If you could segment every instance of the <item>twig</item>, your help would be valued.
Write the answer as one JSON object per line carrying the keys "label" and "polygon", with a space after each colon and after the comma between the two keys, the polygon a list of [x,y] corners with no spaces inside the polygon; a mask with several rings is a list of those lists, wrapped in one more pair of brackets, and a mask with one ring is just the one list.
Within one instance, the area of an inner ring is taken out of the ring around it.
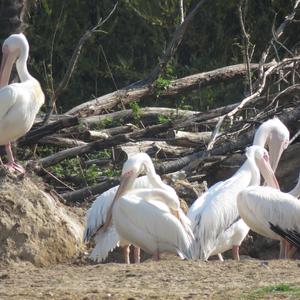
{"label": "twig", "polygon": [[[249,51],[250,43],[249,34],[247,33],[245,28],[243,15],[242,10],[242,5],[244,1],[245,0],[241,0],[239,6],[238,10],[239,12],[239,19],[242,31],[244,37],[245,55],[247,71],[247,74],[249,86],[250,96],[253,92],[252,87],[252,78],[250,68],[250,62]],[[247,5],[247,1],[246,4],[244,5]]]}
{"label": "twig", "polygon": [[102,46],[103,45],[100,45],[101,51],[103,55],[105,61],[109,72],[111,77],[116,90],[118,90],[118,86],[117,85],[114,77],[110,67],[108,63],[108,61],[106,55]]}
{"label": "twig", "polygon": [[289,53],[292,58],[294,55],[284,44],[279,41],[276,35],[276,34],[274,26],[272,26],[272,34],[274,42],[275,42],[279,45]]}
{"label": "twig", "polygon": [[180,7],[180,11],[181,23],[185,22],[184,21],[184,5],[183,0],[180,0],[179,3]]}
{"label": "twig", "polygon": [[43,121],[45,123],[48,121],[53,111],[56,102],[58,97],[65,88],[67,87],[73,73],[79,57],[83,46],[88,39],[95,33],[100,32],[104,32],[99,29],[111,16],[115,10],[117,6],[117,2],[109,14],[104,20],[100,19],[97,24],[97,25],[90,29],[86,31],[82,37],[80,39],[73,53],[68,65],[67,69],[63,78],[56,89],[50,101],[50,108]]}
{"label": "twig", "polygon": [[53,174],[47,170],[45,168],[41,167],[41,170],[48,174],[48,175],[60,183],[64,186],[73,191],[75,190],[70,186],[65,183]]}
{"label": "twig", "polygon": [[225,117],[226,116],[221,116],[216,126],[214,131],[213,132],[210,140],[207,147],[207,150],[211,150],[212,149],[217,137],[219,133],[220,128]]}
{"label": "twig", "polygon": [[265,73],[264,71],[263,77],[261,83],[259,87],[255,93],[245,98],[241,101],[239,105],[229,112],[218,122],[218,126],[220,127],[225,118],[231,118],[247,104],[258,98],[264,89],[266,84],[266,80],[268,76],[274,73],[279,68],[283,66],[284,65],[292,63],[299,60],[300,56],[296,57],[282,60],[281,62],[277,63],[269,68]]}
{"label": "twig", "polygon": [[272,101],[267,107],[267,109],[272,106],[279,97],[286,93],[288,93],[296,89],[299,89],[300,91],[300,84],[297,84],[290,86],[285,89],[279,93],[274,97]]}
{"label": "twig", "polygon": [[298,130],[296,134],[290,139],[289,144],[289,145],[293,143],[296,138],[300,135],[300,130]]}
{"label": "twig", "polygon": [[207,0],[202,0],[198,2],[198,3],[195,7],[186,17],[183,23],[179,25],[174,33],[173,37],[166,50],[163,56],[159,59],[159,63],[156,66],[151,72],[147,79],[143,82],[146,83],[152,83],[159,75],[165,67],[170,59],[171,58],[173,57],[178,47],[181,42],[184,35],[189,24],[197,12],[198,10]]}
{"label": "twig", "polygon": [[57,21],[54,32],[51,43],[50,58],[50,85],[52,94],[51,99],[55,93],[53,82],[53,56],[54,46],[56,35],[58,31],[60,23],[60,21],[64,11],[65,2],[63,2],[62,5],[60,12],[60,14]]}
{"label": "twig", "polygon": [[[275,35],[277,39],[277,41],[282,34],[286,26],[292,22],[294,18],[296,13],[296,9],[298,6],[300,2],[300,0],[296,0],[295,4],[291,13],[286,16],[285,17],[284,21],[283,21],[274,33],[273,36]],[[271,48],[274,41],[274,37],[272,37],[272,38],[264,52],[262,53],[261,58],[259,64],[260,65],[259,69],[259,73],[258,82],[260,81],[263,76],[263,71],[264,73],[263,67],[269,54]]]}

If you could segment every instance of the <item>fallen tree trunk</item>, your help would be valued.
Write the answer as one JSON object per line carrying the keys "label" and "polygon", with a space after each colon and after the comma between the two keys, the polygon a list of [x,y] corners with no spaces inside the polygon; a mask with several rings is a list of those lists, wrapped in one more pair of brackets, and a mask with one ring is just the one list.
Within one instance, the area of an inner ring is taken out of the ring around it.
{"label": "fallen tree trunk", "polygon": [[[230,140],[226,142],[221,143],[221,145],[216,147],[211,150],[207,151],[200,151],[196,153],[183,157],[179,158],[175,161],[173,161],[162,163],[156,166],[156,169],[159,174],[164,174],[179,171],[177,170],[183,169],[189,172],[195,169],[204,158],[212,155],[215,156],[231,153],[238,150],[243,149],[248,145],[252,143],[256,128],[252,127],[249,131],[245,133],[242,137],[240,136],[235,140]],[[281,121],[289,127],[293,127],[295,123],[300,117],[300,105],[299,107],[286,109],[279,117]]]}
{"label": "fallen tree trunk", "polygon": [[64,118],[47,125],[41,127],[36,129],[31,130],[23,137],[18,140],[18,145],[21,146],[32,144],[36,143],[38,140],[45,136],[51,135],[52,134],[62,129],[78,125],[79,123],[79,118],[77,117],[66,117]]}
{"label": "fallen tree trunk", "polygon": [[112,161],[111,159],[107,158],[100,158],[98,159],[94,159],[86,161],[83,161],[83,166],[87,168],[91,166],[92,165],[97,165],[99,167],[106,167],[110,165]]}
{"label": "fallen tree trunk", "polygon": [[76,147],[69,149],[63,150],[54,154],[36,161],[33,163],[44,167],[48,167],[48,166],[56,164],[61,161],[67,158],[73,157],[84,153],[91,152],[108,148],[129,142],[133,139],[138,139],[144,136],[150,136],[166,130],[172,127],[174,125],[170,122],[158,125],[154,125],[131,133],[125,134],[121,134],[110,137],[105,140],[100,140],[88,143],[85,145]]}
{"label": "fallen tree trunk", "polygon": [[174,139],[168,141],[170,144],[185,147],[196,147],[200,145],[207,144],[209,141],[212,133],[207,131],[203,132],[196,132],[176,131],[174,130],[172,134],[172,135]]}
{"label": "fallen tree trunk", "polygon": [[35,143],[41,144],[56,145],[56,146],[69,147],[67,148],[78,146],[86,145],[87,143],[83,141],[71,138],[66,138],[54,135],[50,135],[42,138],[36,141],[38,142]]}
{"label": "fallen tree trunk", "polygon": [[96,185],[78,190],[61,194],[59,195],[62,197],[67,201],[70,202],[82,202],[86,200],[86,198],[90,197],[97,194],[100,194],[113,187],[119,184],[119,179],[117,178],[112,178],[108,180],[106,180],[106,181]]}
{"label": "fallen tree trunk", "polygon": [[101,124],[105,120],[110,120],[111,122],[118,121],[121,119],[125,122],[131,121],[135,117],[137,117],[143,120],[145,119],[152,120],[154,123],[158,118],[159,116],[163,116],[167,118],[171,118],[182,117],[192,116],[197,114],[200,112],[195,111],[181,110],[169,108],[155,107],[149,107],[145,108],[140,108],[136,114],[138,115],[134,116],[133,110],[131,109],[123,110],[107,114],[87,117],[80,119],[89,126],[96,124]]}
{"label": "fallen tree trunk", "polygon": [[170,145],[164,141],[143,141],[139,142],[132,142],[124,144],[115,148],[115,157],[121,157],[121,160],[124,160],[124,156],[126,158],[138,153],[143,152],[147,153],[151,155],[159,156],[164,158],[169,157],[175,157],[179,156],[186,155],[193,152],[194,150],[190,148],[174,146]]}
{"label": "fallen tree trunk", "polygon": [[[111,109],[121,103],[124,105],[134,101],[138,101],[147,96],[152,96],[158,91],[153,84],[149,84],[139,87],[134,87],[136,88],[129,87],[104,95],[93,100],[85,102],[73,108],[66,113],[66,115],[77,115],[82,117],[100,114],[103,111]],[[207,72],[196,74],[172,81],[163,91],[159,91],[161,96],[167,96],[174,95],[199,88],[199,86],[203,87],[217,82],[229,80],[239,77],[244,77],[247,71],[244,64],[239,64],[221,68]],[[250,64],[250,70],[253,71],[257,70],[259,64]],[[264,66],[268,68],[275,63],[269,63]]]}

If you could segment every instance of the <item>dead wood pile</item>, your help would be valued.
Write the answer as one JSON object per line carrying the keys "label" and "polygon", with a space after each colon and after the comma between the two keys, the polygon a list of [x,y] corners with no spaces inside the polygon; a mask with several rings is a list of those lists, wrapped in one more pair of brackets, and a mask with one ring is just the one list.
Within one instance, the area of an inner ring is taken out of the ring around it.
{"label": "dead wood pile", "polygon": [[[284,189],[290,188],[297,176],[298,159],[296,153],[298,148],[297,137],[299,131],[300,103],[299,97],[300,85],[299,64],[300,58],[298,49],[287,49],[281,41],[284,37],[285,29],[293,24],[300,1],[296,1],[292,9],[278,26],[271,29],[272,37],[262,52],[257,63],[251,62],[254,47],[249,40],[249,35],[245,30],[242,6],[239,10],[241,30],[245,48],[244,63],[220,68],[172,80],[162,87],[158,87],[155,80],[162,74],[167,64],[174,55],[192,19],[206,1],[202,0],[187,14],[183,22],[176,29],[165,51],[147,78],[118,90],[81,104],[71,109],[63,115],[47,115],[48,124],[38,123],[26,136],[19,140],[19,145],[23,147],[52,145],[56,151],[47,154],[41,153],[29,162],[27,166],[43,176],[46,182],[50,177],[56,189],[65,200],[72,202],[82,202],[89,197],[103,192],[118,183],[118,176],[100,176],[97,180],[97,184],[91,185],[85,179],[86,169],[94,165],[101,169],[120,170],[123,161],[132,154],[141,151],[149,153],[154,160],[157,172],[162,175],[175,173],[179,171],[184,172],[185,179],[192,185],[207,180],[209,185],[228,176],[240,165],[243,159],[240,155],[252,141],[256,129],[262,122],[274,117],[280,118],[290,130],[293,144],[283,157],[277,173]],[[237,79],[245,81],[245,95],[239,99],[225,99],[234,104],[217,107],[203,112],[163,107],[151,107],[145,103],[153,103],[153,99],[175,99],[191,91],[195,94],[200,90],[208,86],[212,88],[220,84],[224,85]],[[78,176],[64,176],[55,173],[53,168],[71,157],[79,160]],[[96,156],[101,151],[109,151],[107,157]],[[52,101],[52,109],[58,97],[58,92]],[[85,186],[79,185],[85,181]]]}

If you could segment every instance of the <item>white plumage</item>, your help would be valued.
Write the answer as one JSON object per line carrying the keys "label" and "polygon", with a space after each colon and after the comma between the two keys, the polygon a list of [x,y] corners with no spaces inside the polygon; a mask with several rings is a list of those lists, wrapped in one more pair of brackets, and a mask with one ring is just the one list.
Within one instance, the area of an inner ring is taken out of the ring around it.
{"label": "white plumage", "polygon": [[[86,225],[84,233],[84,241],[86,242],[93,238],[95,239],[96,245],[91,254],[90,257],[92,260],[100,262],[104,260],[108,255],[109,251],[111,251],[116,247],[120,245],[124,245],[127,243],[125,240],[121,240],[117,232],[113,223],[111,224],[105,232],[99,229],[104,225],[110,207],[115,196],[119,186],[116,186],[98,196],[91,206],[87,212],[86,217]],[[142,188],[146,188],[152,185],[151,184],[147,176],[143,176],[136,179],[134,183],[134,189]]]}
{"label": "white plumage", "polygon": [[140,247],[145,251],[153,255],[163,252],[171,252],[176,253],[182,258],[192,258],[192,247],[193,237],[186,230],[180,221],[172,213],[171,209],[173,200],[167,192],[160,189],[139,189],[130,191],[116,201],[113,207],[113,222],[120,235],[135,245]]}
{"label": "white plumage", "polygon": [[[2,48],[3,54],[0,73],[0,145],[5,145],[8,158],[7,168],[14,169],[24,173],[23,168],[15,163],[14,160],[11,149],[10,142],[15,140],[27,133],[32,126],[37,113],[44,102],[44,95],[38,81],[30,75],[27,69],[27,61],[29,53],[29,46],[26,37],[22,34],[14,34],[5,40]],[[12,66],[15,60],[17,69],[21,82],[8,85],[8,83]]]}
{"label": "white plumage", "polygon": [[[224,182],[220,182],[214,185],[206,192],[195,201],[189,210],[188,215],[192,221],[195,236],[197,243],[195,243],[195,249],[196,257],[200,257],[206,259],[211,255],[218,254],[222,261],[222,257],[220,253],[231,248],[231,246],[239,246],[247,234],[249,230],[248,226],[238,217],[236,203],[236,197],[238,192],[249,185],[259,185],[260,181],[252,180],[246,176],[244,171],[241,173],[243,166],[234,176]],[[269,147],[270,155],[270,164],[275,171],[280,157],[284,149],[288,146],[289,138],[289,132],[285,125],[276,117],[263,123],[256,132],[253,144],[263,147],[266,145]],[[209,236],[217,235],[211,240],[206,236],[210,230],[214,226],[216,231]],[[222,234],[218,233],[220,231],[216,228],[221,228]],[[234,254],[238,257],[238,252]],[[238,251],[237,247],[234,251]],[[268,174],[261,174],[264,176]]]}
{"label": "white plumage", "polygon": [[[111,213],[110,208],[120,186],[117,186],[100,195],[95,201],[87,213],[87,218],[86,227],[84,235],[84,240],[86,241],[95,236],[96,245],[91,254],[91,258],[94,260],[101,261],[106,258],[110,250],[114,249],[119,243],[123,244],[130,243],[122,236],[120,237],[115,229],[113,221],[105,231],[101,229],[108,220],[109,213]],[[160,189],[173,197],[172,206],[170,200],[168,203],[176,213],[183,226],[190,236],[194,236],[190,227],[190,220],[188,219],[180,208],[178,197],[174,189],[163,182],[160,177],[155,172],[153,164],[150,157],[144,153],[140,153],[128,159],[123,168],[123,173],[128,174],[128,183],[127,190],[131,190],[131,193],[137,189],[145,188]],[[151,190],[149,190],[143,194],[145,201],[151,200]],[[138,175],[144,171],[147,176],[137,178]],[[160,202],[167,201],[161,195],[160,193]]]}
{"label": "white plumage", "polygon": [[[247,160],[243,165],[232,177],[225,181],[215,185],[201,196],[190,208],[188,215],[192,221],[194,234],[196,239],[194,252],[196,257],[206,260],[212,255],[217,254],[229,249],[233,246],[239,246],[249,229],[239,217],[236,202],[236,198],[238,193],[249,185],[260,185],[260,169],[267,168],[263,173],[267,175],[271,168],[268,164],[268,155],[266,150],[259,146],[250,146],[246,152]],[[269,177],[264,178],[271,184],[276,184],[276,179]],[[255,163],[260,162],[258,167]],[[265,165],[261,165],[264,161]]]}
{"label": "white plumage", "polygon": [[274,117],[274,118],[267,121],[260,125],[255,134],[254,138],[253,145],[258,145],[263,147],[268,146],[269,153],[270,159],[270,164],[275,173],[280,158],[284,150],[288,147],[289,143],[290,134],[287,128],[278,118]]}
{"label": "white plumage", "polygon": [[284,231],[294,231],[298,233],[300,238],[300,201],[293,196],[275,189],[268,187],[249,187],[238,194],[237,201],[238,209],[240,214],[243,219],[252,230],[266,237],[277,240],[281,240],[283,238],[278,233],[271,229],[271,224],[279,228]]}

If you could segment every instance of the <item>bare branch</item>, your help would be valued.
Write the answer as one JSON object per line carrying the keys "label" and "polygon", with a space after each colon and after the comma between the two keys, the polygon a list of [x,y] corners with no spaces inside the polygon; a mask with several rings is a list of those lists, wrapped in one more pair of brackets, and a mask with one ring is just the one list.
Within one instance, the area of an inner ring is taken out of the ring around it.
{"label": "bare branch", "polygon": [[[229,112],[222,118],[220,120],[218,123],[218,127],[217,129],[218,131],[226,117],[227,118],[231,118],[247,104],[248,104],[256,100],[261,94],[265,87],[266,83],[267,77],[275,72],[279,69],[283,67],[282,66],[291,64],[300,60],[300,56],[296,57],[282,60],[281,62],[277,63],[269,68],[263,75],[263,77],[259,86],[259,87],[256,92],[249,96],[243,99],[238,106],[236,106],[233,110]],[[216,139],[216,135],[211,138]],[[213,141],[213,139],[210,143],[210,145]]]}
{"label": "bare branch", "polygon": [[172,58],[182,40],[188,26],[197,12],[198,10],[207,0],[202,0],[198,2],[198,3],[195,7],[186,17],[183,23],[179,25],[174,34],[172,39],[167,48],[163,56],[159,59],[159,63],[157,65],[151,72],[147,79],[146,79],[144,83],[151,83],[155,80],[165,67],[170,59],[171,58]]}
{"label": "bare branch", "polygon": [[179,0],[180,10],[181,23],[185,22],[184,21],[184,5],[183,0]]}
{"label": "bare branch", "polygon": [[97,25],[90,29],[86,31],[77,44],[76,48],[74,50],[71,58],[68,65],[67,69],[63,78],[54,92],[52,97],[50,101],[50,110],[45,117],[44,122],[45,123],[48,121],[53,111],[56,102],[58,97],[65,88],[67,87],[73,73],[79,57],[83,46],[88,39],[95,33],[100,32],[104,32],[99,30],[99,29],[111,16],[115,10],[117,6],[117,2],[107,17],[103,20],[100,19],[97,24]]}
{"label": "bare branch", "polygon": [[276,35],[276,33],[273,25],[272,28],[272,34],[274,41],[275,42],[288,52],[291,57],[293,57],[294,56],[292,52],[282,43],[279,41]]}
{"label": "bare branch", "polygon": [[273,34],[273,36],[267,47],[263,53],[262,52],[261,58],[259,64],[260,65],[259,70],[259,76],[258,81],[260,81],[262,79],[263,75],[263,65],[264,65],[269,54],[269,53],[274,41],[274,35],[278,41],[279,37],[283,34],[284,30],[288,24],[292,23],[293,20],[296,14],[296,10],[300,2],[300,0],[296,0],[295,4],[291,13],[285,17],[284,21],[283,21]]}
{"label": "bare branch", "polygon": [[[148,85],[132,88],[132,85],[122,89],[83,103],[73,108],[64,114],[69,115],[79,115],[84,116],[101,114],[101,112],[112,108],[121,102],[121,98],[124,105],[134,101],[138,101],[144,97],[153,95],[157,92],[153,87]],[[244,64],[239,64],[216,69],[211,71],[200,73],[171,81],[168,87],[162,91],[161,90],[160,96],[172,96],[183,92],[192,90],[222,81],[230,80],[239,77],[244,76],[246,72]],[[259,64],[250,64],[250,71],[258,70]],[[268,68],[276,63],[272,62],[265,65],[264,68]]]}
{"label": "bare branch", "polygon": [[[247,33],[245,28],[243,14],[242,9],[242,5],[244,1],[245,0],[241,0],[239,6],[238,10],[239,12],[239,19],[242,31],[244,38],[244,48],[245,46],[244,54],[246,62],[247,71],[247,75],[249,86],[250,96],[253,92],[252,87],[252,78],[250,68],[250,58],[249,54],[250,48],[250,41],[249,34]],[[247,1],[246,4],[247,6]]]}

